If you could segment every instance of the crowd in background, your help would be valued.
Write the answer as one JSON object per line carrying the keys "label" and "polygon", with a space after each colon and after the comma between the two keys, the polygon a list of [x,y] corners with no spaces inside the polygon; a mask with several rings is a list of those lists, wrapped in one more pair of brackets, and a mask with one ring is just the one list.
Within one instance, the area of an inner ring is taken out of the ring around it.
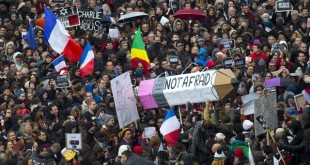
{"label": "crowd in background", "polygon": [[[309,105],[306,101],[300,109],[296,108],[294,97],[308,87],[310,82],[309,41],[309,0],[290,0],[292,11],[276,12],[275,0],[193,0],[189,1],[137,0],[67,0],[63,4],[45,0],[0,0],[0,85],[1,89],[0,102],[1,133],[0,140],[0,165],[32,164],[33,160],[43,159],[47,165],[64,164],[98,165],[103,164],[123,164],[194,165],[226,165],[249,164],[249,145],[256,165],[273,164],[273,156],[280,160],[280,164],[293,165],[301,164],[310,165],[310,126]],[[223,60],[228,58],[235,60],[245,58],[246,64],[243,68],[236,68],[233,63],[231,69],[240,82],[236,95],[229,99],[182,106],[177,116],[182,123],[179,140],[173,147],[167,147],[159,129],[164,120],[168,108],[163,108],[145,110],[137,98],[137,105],[140,119],[120,130],[110,82],[113,78],[129,70],[134,88],[143,80],[164,76],[198,72],[207,69],[218,69],[223,67]],[[44,5],[54,10],[64,7],[76,6],[78,10],[91,10],[100,11],[117,22],[121,15],[137,11],[148,13],[148,16],[138,18],[125,23],[103,22],[99,31],[84,31],[77,27],[66,28],[73,39],[83,47],[89,41],[95,54],[94,74],[81,78],[79,65],[66,61],[70,71],[65,73],[72,85],[67,88],[57,88],[56,80],[57,75],[51,62],[59,56],[47,43],[44,38]],[[296,85],[275,87],[277,94],[277,109],[269,109],[277,112],[278,128],[272,131],[276,142],[267,146],[266,135],[255,136],[253,127],[254,119],[252,114],[245,117],[241,96],[251,93],[264,91],[264,81],[276,77],[280,77],[296,81]],[[130,49],[138,27],[140,27],[145,46],[150,62],[149,74],[145,74],[143,64],[139,63],[136,68],[131,68]],[[202,20],[183,20],[174,18],[174,13],[184,7],[202,11],[207,17]],[[82,133],[82,150],[66,150],[65,133]],[[21,37],[28,31],[30,19],[34,25],[37,44],[36,49],[31,49]],[[152,138],[146,138],[143,129],[150,126],[156,127],[157,132]],[[235,45],[229,49],[224,47],[223,42],[226,38],[235,40]],[[120,35],[116,38],[110,38],[109,29],[118,29]],[[169,60],[168,56],[177,56],[179,61],[173,64]],[[284,158],[280,159],[279,150]],[[169,20],[163,23],[163,18]]]}

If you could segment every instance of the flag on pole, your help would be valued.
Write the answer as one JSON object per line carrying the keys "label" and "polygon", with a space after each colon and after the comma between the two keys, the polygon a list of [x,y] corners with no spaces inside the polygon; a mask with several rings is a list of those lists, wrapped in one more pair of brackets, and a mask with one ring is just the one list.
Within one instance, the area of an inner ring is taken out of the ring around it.
{"label": "flag on pole", "polygon": [[53,61],[52,63],[55,69],[58,74],[63,70],[69,71],[68,70],[68,68],[65,62],[63,55],[60,56]]}
{"label": "flag on pole", "polygon": [[46,7],[45,8],[45,20],[44,35],[45,39],[49,44],[57,53],[62,54],[71,62],[74,63],[78,62],[82,53],[82,47],[73,40],[73,39],[66,30],[62,23],[57,19],[56,15],[52,12]]}
{"label": "flag on pole", "polygon": [[172,108],[168,111],[168,112],[160,129],[161,134],[163,135],[167,143],[167,146],[171,147],[171,146],[175,145],[178,140],[180,125],[180,124]]}
{"label": "flag on pole", "polygon": [[248,144],[249,150],[248,152],[249,156],[249,161],[250,165],[255,165],[253,154],[252,155],[250,144]]}
{"label": "flag on pole", "polygon": [[28,32],[24,35],[22,36],[25,41],[27,44],[31,49],[32,50],[36,50],[37,46],[36,45],[36,37],[35,33],[33,29],[33,26],[31,21],[29,21],[29,27]]}
{"label": "flag on pole", "polygon": [[145,49],[144,44],[141,33],[141,32],[139,27],[138,30],[135,35],[132,45],[131,49],[131,53],[132,67],[135,68],[137,67],[138,63],[142,63],[142,64],[144,68],[144,74],[149,75],[149,71],[148,70],[150,66],[150,61],[148,57],[147,53]]}
{"label": "flag on pole", "polygon": [[273,158],[273,164],[275,165],[279,165],[280,163],[280,162],[274,155]]}
{"label": "flag on pole", "polygon": [[91,47],[89,43],[90,42],[87,42],[84,49],[80,59],[80,70],[81,76],[82,78],[88,75],[93,73],[94,67],[94,52],[93,52]]}

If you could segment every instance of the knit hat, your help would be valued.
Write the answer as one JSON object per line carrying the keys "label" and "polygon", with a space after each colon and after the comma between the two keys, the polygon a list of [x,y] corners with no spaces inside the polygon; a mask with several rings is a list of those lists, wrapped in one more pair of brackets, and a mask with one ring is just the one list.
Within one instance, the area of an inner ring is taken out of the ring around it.
{"label": "knit hat", "polygon": [[124,135],[127,130],[133,131],[129,128],[124,128],[123,130],[119,132],[118,136],[120,137],[118,138],[123,138]]}
{"label": "knit hat", "polygon": [[215,140],[224,140],[225,139],[225,135],[222,133],[217,133],[215,136]]}
{"label": "knit hat", "polygon": [[203,41],[205,41],[205,39],[201,37],[198,39],[198,42]]}
{"label": "knit hat", "polygon": [[136,146],[133,148],[133,152],[136,153],[143,153],[143,148],[140,146]]}
{"label": "knit hat", "polygon": [[242,159],[245,157],[244,153],[242,149],[243,148],[238,148],[234,150],[234,153],[237,158]]}
{"label": "knit hat", "polygon": [[87,121],[84,125],[84,129],[87,130],[91,129],[94,125],[93,122],[88,121],[88,123]]}
{"label": "knit hat", "polygon": [[253,45],[261,44],[261,41],[259,39],[255,39],[253,42]]}
{"label": "knit hat", "polygon": [[249,120],[244,120],[242,126],[245,131],[249,131],[252,127],[253,126],[253,122],[252,122]]}
{"label": "knit hat", "polygon": [[310,103],[310,89],[309,88],[305,88],[302,92],[303,95],[307,102]]}
{"label": "knit hat", "polygon": [[262,18],[268,17],[269,19],[269,14],[268,13],[264,13],[262,16]]}
{"label": "knit hat", "polygon": [[107,115],[102,116],[102,119],[105,121],[103,123],[105,124],[109,122],[110,120],[114,118],[114,116],[106,114]]}
{"label": "knit hat", "polygon": [[118,156],[122,156],[122,154],[123,152],[128,150],[131,151],[131,150],[130,146],[126,145],[121,145],[119,148],[118,152]]}
{"label": "knit hat", "polygon": [[72,150],[68,150],[65,148],[63,148],[61,152],[61,153],[65,159],[65,160],[69,161],[73,159],[75,157],[76,153],[76,152]]}
{"label": "knit hat", "polygon": [[221,150],[223,149],[219,149],[215,152],[214,157],[215,158],[221,158],[225,157],[225,155],[223,151]]}

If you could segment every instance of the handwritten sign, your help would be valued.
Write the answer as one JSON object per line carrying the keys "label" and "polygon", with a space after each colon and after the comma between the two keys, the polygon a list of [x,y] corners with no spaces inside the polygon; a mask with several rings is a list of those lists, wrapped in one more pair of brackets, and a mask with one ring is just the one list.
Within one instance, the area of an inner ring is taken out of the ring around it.
{"label": "handwritten sign", "polygon": [[[255,106],[254,118],[257,120],[254,120],[255,132],[255,136],[257,136],[266,132],[266,128],[272,130],[278,127],[277,110],[276,112],[277,102],[277,97],[275,92],[270,92],[272,93],[267,94],[267,96],[257,99],[254,100],[254,108]],[[265,121],[266,124],[263,124],[265,123],[260,121]],[[260,120],[262,118],[265,120]]]}
{"label": "handwritten sign", "polygon": [[71,86],[67,77],[63,75],[58,75],[56,79],[56,87],[59,88],[66,88]]}
{"label": "handwritten sign", "polygon": [[117,77],[112,80],[111,79],[111,83],[112,91],[115,103],[116,111],[120,128],[122,128],[128,125],[139,118],[138,110],[137,109],[136,102],[133,90],[130,76],[129,72],[126,72]]}
{"label": "handwritten sign", "polygon": [[80,26],[79,27],[83,30],[98,31],[100,29],[101,25],[101,20],[103,13],[99,11],[89,10],[83,10],[79,11],[79,17],[81,20]]}
{"label": "handwritten sign", "polygon": [[70,6],[72,7],[65,7],[55,10],[54,12],[60,22],[66,27],[71,27],[80,25],[80,20],[78,15],[78,11],[76,7],[74,6]]}
{"label": "handwritten sign", "polygon": [[276,12],[281,12],[292,11],[292,6],[289,0],[279,0],[281,1],[277,1],[276,4]]}

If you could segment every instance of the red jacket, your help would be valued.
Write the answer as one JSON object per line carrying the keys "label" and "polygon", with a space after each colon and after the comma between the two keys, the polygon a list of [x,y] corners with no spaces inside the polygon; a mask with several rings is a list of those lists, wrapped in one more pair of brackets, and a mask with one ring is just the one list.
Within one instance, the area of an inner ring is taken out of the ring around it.
{"label": "red jacket", "polygon": [[267,55],[261,52],[258,54],[253,53],[249,55],[250,58],[251,56],[255,63],[256,62],[257,62],[258,59],[261,58],[265,61],[267,61],[268,58]]}

